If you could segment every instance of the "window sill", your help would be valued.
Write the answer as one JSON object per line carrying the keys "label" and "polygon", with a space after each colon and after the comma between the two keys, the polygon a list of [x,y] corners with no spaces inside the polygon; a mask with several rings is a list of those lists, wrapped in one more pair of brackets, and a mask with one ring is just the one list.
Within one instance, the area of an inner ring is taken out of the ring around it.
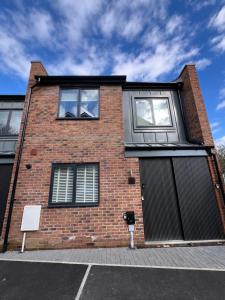
{"label": "window sill", "polygon": [[68,120],[66,121],[71,120],[99,120],[100,118],[99,117],[87,118],[63,118],[57,117],[56,120],[63,120],[61,121]]}
{"label": "window sill", "polygon": [[77,208],[82,207],[95,207],[99,206],[99,203],[82,203],[70,204],[66,205],[61,203],[59,204],[53,204],[49,203],[48,206],[48,208],[74,208],[79,207]]}

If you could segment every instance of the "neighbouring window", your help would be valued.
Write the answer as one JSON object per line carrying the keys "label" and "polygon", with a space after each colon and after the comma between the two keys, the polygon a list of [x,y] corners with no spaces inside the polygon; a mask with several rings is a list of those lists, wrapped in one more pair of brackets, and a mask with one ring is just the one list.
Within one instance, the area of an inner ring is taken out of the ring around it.
{"label": "neighbouring window", "polygon": [[90,119],[99,117],[99,90],[97,89],[61,89],[61,93],[59,109],[59,117],[62,118],[82,118],[86,118]]}
{"label": "neighbouring window", "polygon": [[172,123],[168,99],[160,98],[136,98],[135,100],[136,116],[136,123],[137,127],[166,126],[172,126]]}
{"label": "neighbouring window", "polygon": [[98,204],[99,194],[99,168],[98,164],[57,164],[53,165],[52,178],[51,190],[50,195],[50,206],[94,206]]}
{"label": "neighbouring window", "polygon": [[22,110],[0,110],[0,135],[18,135],[21,121],[22,114]]}

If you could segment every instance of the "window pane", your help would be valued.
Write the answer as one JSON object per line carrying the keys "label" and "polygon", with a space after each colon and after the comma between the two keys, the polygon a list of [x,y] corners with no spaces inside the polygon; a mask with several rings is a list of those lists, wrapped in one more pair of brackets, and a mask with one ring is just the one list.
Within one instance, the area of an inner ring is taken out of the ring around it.
{"label": "window pane", "polygon": [[60,107],[59,112],[59,117],[72,118],[77,117],[77,112],[78,94],[78,90],[76,89],[67,89],[69,90],[64,89],[62,90],[61,91]]}
{"label": "window pane", "polygon": [[140,100],[136,100],[136,109],[137,117],[137,126],[149,126],[154,125],[154,121],[153,117],[151,101],[150,99],[138,99]]}
{"label": "window pane", "polygon": [[81,165],[77,167],[76,192],[76,202],[79,203],[97,203],[98,201],[98,175],[99,177],[98,170],[98,166],[96,165]]}
{"label": "window pane", "polygon": [[158,126],[170,126],[172,125],[169,108],[169,104],[167,99],[155,99],[151,101],[153,101],[153,105],[155,121],[155,125]]}
{"label": "window pane", "polygon": [[99,105],[99,91],[97,90],[81,90],[81,102],[80,113],[80,117],[84,117],[82,118],[89,117],[98,117]]}
{"label": "window pane", "polygon": [[5,110],[1,110],[3,111],[0,111],[0,134],[3,135],[8,134],[7,123],[9,115],[9,111]]}
{"label": "window pane", "polygon": [[22,111],[21,111],[17,110],[19,111],[12,111],[11,116],[9,127],[9,134],[10,134],[14,135],[19,133],[20,126],[22,114]]}
{"label": "window pane", "polygon": [[74,175],[73,168],[71,167],[57,167],[54,171],[53,183],[52,200],[53,203],[67,203],[72,202],[73,194],[73,181]]}

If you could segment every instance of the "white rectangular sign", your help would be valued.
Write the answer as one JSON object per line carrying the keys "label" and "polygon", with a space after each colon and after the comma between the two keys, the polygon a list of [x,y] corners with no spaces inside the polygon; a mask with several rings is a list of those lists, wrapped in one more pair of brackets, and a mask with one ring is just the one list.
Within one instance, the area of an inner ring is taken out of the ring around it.
{"label": "white rectangular sign", "polygon": [[134,225],[128,225],[128,231],[130,232],[134,232]]}
{"label": "white rectangular sign", "polygon": [[41,209],[41,205],[28,205],[24,207],[22,222],[21,227],[21,231],[37,231],[39,228],[40,217]]}

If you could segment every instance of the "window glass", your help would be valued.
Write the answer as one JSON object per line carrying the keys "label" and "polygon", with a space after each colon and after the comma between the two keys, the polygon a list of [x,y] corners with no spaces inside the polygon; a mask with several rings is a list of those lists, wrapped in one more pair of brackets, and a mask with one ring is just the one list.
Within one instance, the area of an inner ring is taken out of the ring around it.
{"label": "window glass", "polygon": [[153,114],[152,109],[152,105],[151,100],[147,99],[138,99],[140,100],[136,100],[136,104],[137,120],[137,126],[149,126],[154,125]]}
{"label": "window glass", "polygon": [[167,99],[156,99],[154,100],[153,101],[153,108],[155,120],[155,125],[158,126],[171,126],[171,120],[169,108],[169,104]]}
{"label": "window glass", "polygon": [[98,101],[99,95],[98,90],[81,90],[81,98],[80,113],[80,117],[98,117],[98,112],[99,108],[98,105]]}
{"label": "window glass", "polygon": [[72,118],[77,117],[77,113],[78,97],[78,90],[76,89],[62,89],[61,91],[61,95],[59,113],[59,117],[68,118]]}
{"label": "window glass", "polygon": [[65,203],[72,202],[73,198],[73,179],[74,175],[73,168],[71,167],[59,167],[54,170],[52,198],[52,202],[55,203]]}
{"label": "window glass", "polygon": [[135,99],[136,110],[136,114],[137,126],[141,127],[160,126],[172,126],[172,124],[169,105],[168,99],[158,99],[150,98],[144,99]]}
{"label": "window glass", "polygon": [[9,115],[9,111],[5,110],[1,110],[3,111],[0,111],[0,134],[4,135],[8,133],[7,130],[8,132],[8,126],[7,126]]}
{"label": "window glass", "polygon": [[77,167],[76,192],[76,202],[79,203],[89,203],[98,202],[98,167],[95,165],[81,165]]}
{"label": "window glass", "polygon": [[16,111],[12,111],[11,116],[10,122],[9,125],[9,134],[13,134],[11,135],[17,134],[19,133],[20,123],[21,123],[22,111],[18,111],[20,110]]}
{"label": "window glass", "polygon": [[99,191],[99,169],[97,164],[71,164],[67,166],[63,165],[61,166],[59,165],[53,168],[53,174],[52,185],[51,198],[50,200],[52,205],[69,205],[73,206],[86,205],[94,205],[98,203]]}

